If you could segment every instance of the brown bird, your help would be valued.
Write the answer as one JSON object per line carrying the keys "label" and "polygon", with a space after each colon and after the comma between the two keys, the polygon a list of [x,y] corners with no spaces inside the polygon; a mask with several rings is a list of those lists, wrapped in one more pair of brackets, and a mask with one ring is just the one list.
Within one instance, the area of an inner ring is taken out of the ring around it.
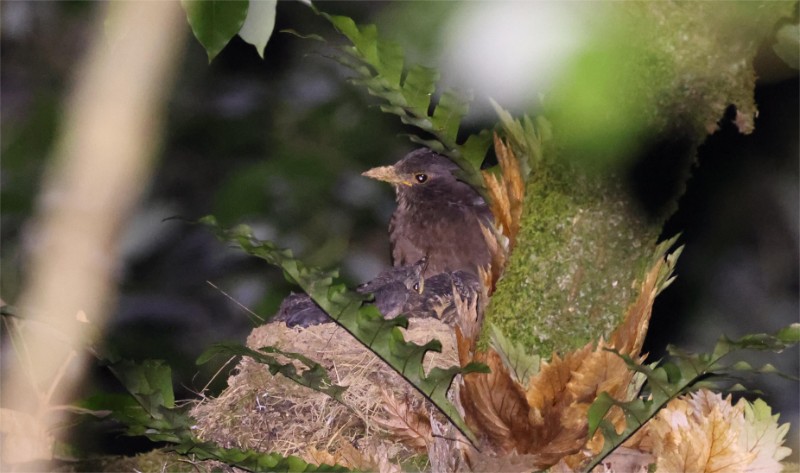
{"label": "brown bird", "polygon": [[393,318],[413,310],[420,306],[422,302],[420,296],[424,292],[425,282],[423,275],[427,267],[427,258],[423,258],[412,265],[395,267],[384,271],[372,280],[357,287],[356,291],[362,294],[373,294],[375,304],[385,318]]}
{"label": "brown bird", "polygon": [[469,185],[457,179],[454,173],[458,171],[458,166],[449,159],[428,149],[419,149],[408,154],[394,165],[374,168],[362,175],[393,184],[396,192],[397,208],[392,217],[389,228],[393,265],[402,266],[414,263],[424,257],[428,259],[427,275],[462,270],[478,275],[478,268],[487,266],[491,260],[491,254],[480,225],[492,226],[492,214],[484,199]]}

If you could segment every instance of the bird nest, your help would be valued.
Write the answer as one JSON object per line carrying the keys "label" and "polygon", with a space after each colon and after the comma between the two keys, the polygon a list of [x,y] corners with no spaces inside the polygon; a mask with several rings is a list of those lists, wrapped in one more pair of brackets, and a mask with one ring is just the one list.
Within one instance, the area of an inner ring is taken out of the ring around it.
{"label": "bird nest", "polygon": [[[390,438],[386,429],[387,421],[391,416],[386,407],[394,400],[402,400],[402,405],[423,409],[426,402],[401,376],[339,326],[329,323],[303,328],[288,328],[282,321],[258,327],[248,336],[247,345],[253,349],[269,346],[307,356],[326,368],[333,383],[347,387],[341,403],[324,394],[301,385],[279,374],[271,375],[267,366],[244,356],[228,380],[228,387],[216,398],[208,398],[193,408],[192,413],[197,422],[195,432],[201,439],[214,441],[222,446],[299,456],[309,463],[335,463],[362,469],[388,471],[395,469],[392,465],[407,464],[419,460],[418,452]],[[442,342],[442,353],[428,352],[424,362],[426,372],[434,367],[449,367],[458,364],[453,328],[435,319],[411,319],[404,333],[406,340],[421,344],[435,338]]]}

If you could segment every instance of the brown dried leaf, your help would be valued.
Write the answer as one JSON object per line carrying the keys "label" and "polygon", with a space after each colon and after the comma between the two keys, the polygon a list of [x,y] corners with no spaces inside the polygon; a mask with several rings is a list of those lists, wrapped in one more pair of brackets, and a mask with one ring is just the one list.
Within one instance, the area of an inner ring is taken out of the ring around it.
{"label": "brown dried leaf", "polygon": [[376,416],[373,420],[376,424],[388,432],[391,437],[411,448],[425,452],[433,440],[429,417],[429,413],[423,405],[413,406],[410,398],[398,399],[388,391],[381,390],[382,397],[384,402],[382,406],[387,417]]}
{"label": "brown dried leaf", "polygon": [[[571,373],[571,378],[566,387],[565,395],[572,401],[571,409],[579,408],[581,412],[576,414],[584,423],[587,409],[600,393],[606,392],[614,398],[623,401],[629,400],[629,387],[633,377],[634,373],[628,369],[626,363],[616,354],[605,350],[608,346],[601,340],[596,349],[585,357],[579,367]],[[610,420],[616,425],[616,420],[623,421],[622,411],[612,410]],[[632,356],[635,361],[641,362],[643,357]],[[620,415],[618,419],[613,415],[615,411]]]}
{"label": "brown dried leaf", "polygon": [[636,300],[628,309],[623,321],[610,336],[609,344],[622,353],[634,356],[638,355],[641,350],[648,329],[654,301],[657,295],[675,279],[672,275],[677,259],[683,250],[681,246],[671,253],[667,253],[678,237],[665,241],[656,246],[650,268],[644,276],[639,295]]}
{"label": "brown dried leaf", "polygon": [[367,471],[383,473],[401,473],[402,469],[397,465],[390,461],[388,451],[386,445],[372,442],[357,449],[355,446],[348,444],[343,444],[342,448],[333,456],[343,460],[338,464],[361,471]]}
{"label": "brown dried leaf", "polygon": [[482,171],[487,190],[490,197],[489,205],[496,223],[506,235],[510,229],[511,222],[510,207],[510,203],[508,199],[508,195],[504,188],[500,177],[491,172],[486,171]]}
{"label": "brown dried leaf", "polygon": [[515,244],[520,227],[525,188],[519,161],[512,149],[508,146],[495,133],[494,143],[500,169],[500,173],[485,171],[481,171],[487,188],[490,209],[494,217],[495,225],[489,228],[482,225],[482,230],[485,238],[489,245],[492,256],[491,267],[493,280],[489,288],[490,293],[494,291],[494,286],[504,269],[509,254]]}
{"label": "brown dried leaf", "polygon": [[[481,284],[481,293],[470,294],[468,298],[463,297],[459,291],[454,287],[453,290],[453,301],[455,308],[455,314],[456,326],[460,328],[462,335],[473,342],[478,338],[483,322],[483,318],[485,311],[485,305],[488,298],[487,286]],[[486,280],[487,276],[484,270],[480,267],[479,272],[479,277],[482,281]]]}
{"label": "brown dried leaf", "polygon": [[485,443],[497,454],[507,454],[514,450],[523,451],[525,441],[531,437],[531,427],[528,422],[528,406],[523,388],[512,379],[498,354],[493,350],[475,354],[473,361],[484,363],[491,369],[490,373],[471,373],[463,376],[464,383],[460,393],[467,423],[472,430],[481,434]]}
{"label": "brown dried leaf", "polygon": [[465,335],[460,326],[456,325],[455,329],[456,341],[456,345],[460,366],[464,367],[473,360],[475,343],[475,339]]}
{"label": "brown dried leaf", "polygon": [[511,219],[508,236],[513,245],[513,243],[519,230],[525,192],[525,185],[520,164],[518,159],[510,147],[505,144],[495,134],[494,141],[499,163],[503,174],[503,179],[508,196],[510,207],[510,213]]}
{"label": "brown dried leaf", "polygon": [[482,267],[478,268],[478,275],[480,280],[482,284],[482,288],[484,292],[484,301],[488,301],[488,298],[492,293],[494,289],[493,284],[494,280],[493,275],[492,263],[486,267]]}
{"label": "brown dried leaf", "polygon": [[323,464],[332,465],[338,464],[347,468],[351,468],[355,465],[350,464],[339,454],[335,455],[325,450],[319,450],[311,445],[301,456],[301,457],[305,462],[319,466]]}
{"label": "brown dried leaf", "polygon": [[657,283],[664,261],[660,258],[646,274],[638,297],[629,308],[623,321],[610,336],[609,344],[623,354],[635,355],[639,353],[646,337],[653,305],[658,289]]}
{"label": "brown dried leaf", "polygon": [[585,442],[587,426],[585,421],[586,416],[581,414],[582,405],[577,405],[574,393],[569,392],[569,384],[573,376],[591,353],[592,345],[588,345],[567,355],[562,359],[555,353],[549,362],[543,362],[538,374],[531,378],[526,396],[530,409],[528,419],[533,431],[524,453],[533,453],[539,456],[543,468],[552,466],[565,456],[576,453]]}
{"label": "brown dried leaf", "polygon": [[[586,451],[597,452],[603,447],[602,435],[598,433],[587,443],[586,434],[588,426],[587,415],[588,408],[600,392],[606,391],[616,399],[627,400],[628,390],[633,374],[618,356],[604,349],[608,346],[601,340],[596,347],[591,343],[561,358],[555,353],[550,362],[543,363],[539,373],[531,379],[526,395],[530,407],[529,420],[534,429],[530,449],[525,452],[538,454],[541,460],[549,460],[551,466],[563,458],[570,467],[576,467],[586,456]],[[624,427],[624,413],[618,409],[612,409],[607,418],[620,430]],[[582,447],[584,451],[578,454]]]}
{"label": "brown dried leaf", "polygon": [[487,270],[486,270],[491,276],[487,284],[485,279],[482,278],[485,284],[487,291],[490,295],[494,292],[497,282],[502,274],[506,264],[508,255],[508,249],[502,240],[506,238],[499,234],[497,230],[494,226],[488,227],[480,223],[481,230],[491,255],[491,261]]}
{"label": "brown dried leaf", "polygon": [[[564,406],[560,417],[562,424],[566,429],[574,431],[585,429],[587,425],[587,412],[590,405],[601,392],[606,392],[614,398],[621,401],[628,401],[635,393],[630,388],[634,375],[619,356],[605,349],[613,348],[641,363],[645,357],[640,352],[649,324],[654,300],[657,295],[668,283],[676,257],[672,255],[665,257],[666,251],[674,241],[668,241],[657,246],[652,265],[645,275],[638,297],[629,308],[623,321],[611,335],[609,344],[600,340],[595,349],[582,357],[579,364],[571,369],[570,378],[561,395]],[[594,455],[601,450],[604,440],[599,430],[592,438],[587,440],[580,453],[564,458],[564,462],[571,467],[576,467],[589,455]],[[624,413],[618,408],[612,408],[605,418],[620,432],[625,428]],[[560,367],[562,374],[568,368]],[[533,393],[529,390],[529,402]],[[588,345],[582,350],[588,350]]]}
{"label": "brown dried leaf", "polygon": [[494,138],[495,150],[501,170],[500,178],[494,173],[482,171],[490,197],[490,207],[497,223],[503,234],[509,239],[509,248],[513,249],[520,225],[525,188],[518,159],[511,148],[507,145],[495,133]]}
{"label": "brown dried leaf", "polygon": [[646,425],[647,434],[640,446],[644,451],[651,451],[656,458],[657,471],[689,471],[722,473],[742,471],[755,459],[755,454],[747,451],[739,437],[745,429],[744,411],[741,405],[734,406],[730,404],[731,397],[723,399],[721,395],[702,390],[689,396],[674,399]]}
{"label": "brown dried leaf", "polygon": [[539,373],[530,380],[526,395],[528,403],[531,409],[529,419],[532,425],[536,426],[545,424],[545,414],[550,415],[557,409],[562,410],[572,403],[573,399],[565,396],[568,384],[574,372],[578,369],[590,352],[592,345],[588,343],[586,346],[567,355],[563,359],[554,353],[552,359],[548,362],[542,362]]}

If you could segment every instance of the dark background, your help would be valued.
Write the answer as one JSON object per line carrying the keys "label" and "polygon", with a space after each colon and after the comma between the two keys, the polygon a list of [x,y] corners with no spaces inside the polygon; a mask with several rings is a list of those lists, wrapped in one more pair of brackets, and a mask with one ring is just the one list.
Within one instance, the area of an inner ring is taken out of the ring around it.
{"label": "dark background", "polygon": [[[414,147],[402,134],[407,132],[395,117],[381,113],[364,90],[347,82],[347,72],[324,56],[325,46],[284,33],[274,34],[261,61],[253,48],[236,37],[209,66],[203,48],[191,38],[169,103],[165,140],[155,175],[125,234],[118,279],[121,294],[108,331],[108,341],[129,359],[163,358],[173,367],[178,397],[189,397],[206,386],[218,366],[195,367],[194,360],[212,341],[243,340],[260,318],[270,317],[291,288],[278,270],[223,246],[207,231],[166,217],[193,219],[212,213],[224,224],[247,222],[261,236],[293,249],[306,262],[325,267],[339,267],[349,283],[364,282],[389,264],[387,223],[394,206],[391,188],[359,176],[364,169],[393,162]],[[646,350],[661,357],[668,342],[696,351],[709,351],[718,336],[771,331],[798,320],[799,205],[798,184],[798,78],[795,70],[774,74],[776,59],[768,45],[763,45],[755,69],[770,67],[770,77],[758,82],[756,97],[760,112],[753,135],[740,135],[727,117],[721,117],[720,130],[706,140],[677,213],[667,222],[664,237],[680,232],[686,248],[677,266],[678,281],[657,300]],[[46,163],[75,66],[86,46],[96,3],[5,2],[2,9],[0,89],[2,102],[1,257],[0,297],[12,304],[25,277],[26,255],[36,250],[35,240],[25,228],[36,202],[40,175]],[[393,37],[423,58],[436,48],[435,32],[419,24],[433,25],[447,13],[449,2],[434,2],[422,16],[411,6],[378,2],[323,3],[324,11],[347,14],[360,22],[376,22],[382,35]],[[793,425],[790,444],[797,460],[798,383],[772,376],[749,382],[764,391],[763,397]],[[335,38],[331,29],[299,2],[280,2],[275,32],[285,28]],[[636,167],[651,164],[653,148],[631,168],[632,188],[646,205],[658,196],[658,182],[643,181]],[[797,351],[765,359],[796,375],[800,370]],[[85,389],[114,388],[98,369]],[[225,375],[212,382],[211,393],[224,387]],[[418,16],[420,24],[400,20]]]}

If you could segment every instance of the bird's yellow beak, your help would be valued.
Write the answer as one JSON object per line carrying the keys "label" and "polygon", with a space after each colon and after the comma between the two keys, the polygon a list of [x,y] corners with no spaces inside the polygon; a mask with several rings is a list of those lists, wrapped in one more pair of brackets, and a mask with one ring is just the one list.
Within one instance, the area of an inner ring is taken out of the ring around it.
{"label": "bird's yellow beak", "polygon": [[380,167],[376,167],[362,173],[362,176],[394,184],[402,184],[408,186],[412,185],[411,181],[399,174],[397,172],[394,166],[384,166]]}

